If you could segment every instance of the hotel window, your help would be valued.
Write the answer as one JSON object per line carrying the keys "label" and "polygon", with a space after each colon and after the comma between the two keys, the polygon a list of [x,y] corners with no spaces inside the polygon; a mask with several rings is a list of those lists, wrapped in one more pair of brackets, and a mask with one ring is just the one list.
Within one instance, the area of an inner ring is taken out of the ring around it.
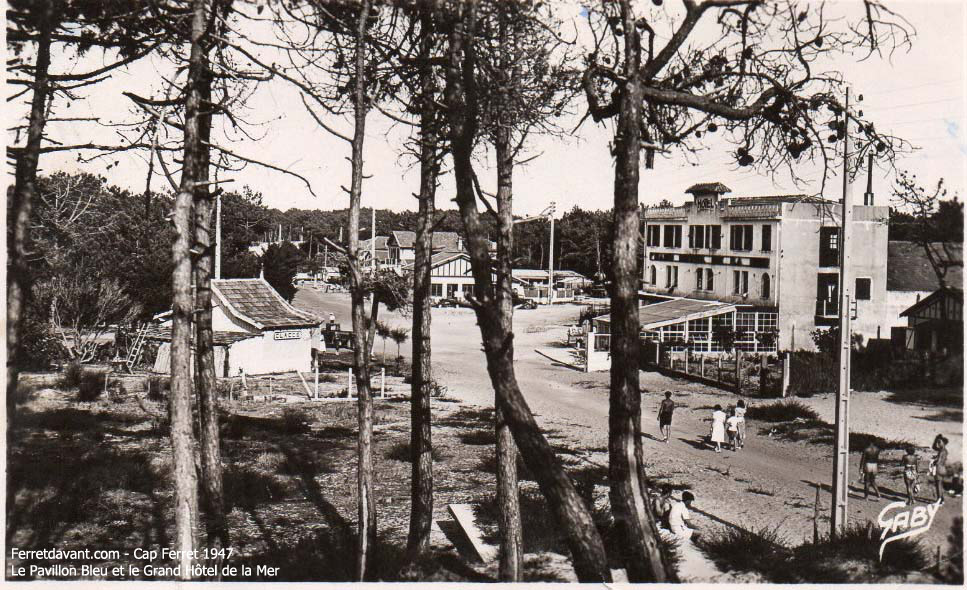
{"label": "hotel window", "polygon": [[771,294],[771,280],[768,274],[762,274],[761,293],[761,299],[769,299]]}
{"label": "hotel window", "polygon": [[650,268],[650,279],[649,284],[654,285],[658,284],[657,283],[657,269],[655,265],[651,265]]}
{"label": "hotel window", "polygon": [[666,288],[672,288],[678,285],[678,267],[670,265],[666,267]]}
{"label": "hotel window", "polygon": [[441,284],[437,283],[433,283],[431,286],[431,297],[443,297],[443,289]]}
{"label": "hotel window", "polygon": [[705,270],[706,276],[706,290],[710,291],[714,291],[713,275],[714,277],[713,269],[710,268]]}
{"label": "hotel window", "polygon": [[740,295],[748,294],[748,271],[733,270],[733,294]]}
{"label": "hotel window", "polygon": [[753,248],[753,225],[734,225],[730,227],[730,249],[738,251],[751,251]]}
{"label": "hotel window", "polygon": [[691,248],[703,248],[707,247],[706,225],[691,225],[689,233],[689,244]]}
{"label": "hotel window", "polygon": [[661,246],[661,225],[647,225],[647,244],[649,247],[656,246]]}
{"label": "hotel window", "polygon": [[772,227],[769,225],[762,225],[762,246],[761,248],[763,252],[768,252],[772,250],[771,245],[771,241]]}
{"label": "hotel window", "polygon": [[856,300],[871,300],[871,278],[856,278],[855,296]]}
{"label": "hotel window", "polygon": [[474,286],[473,284],[463,285],[463,289],[464,297],[466,298],[473,297],[474,293]]}
{"label": "hotel window", "polygon": [[703,286],[704,280],[704,276],[703,269],[696,269],[696,290],[700,291],[704,290]]}
{"label": "hotel window", "polygon": [[711,235],[709,247],[713,249],[720,249],[722,241],[721,225],[712,225],[707,227],[711,230]]}
{"label": "hotel window", "polygon": [[680,248],[682,244],[682,226],[678,225],[664,225],[664,247],[671,247]]}

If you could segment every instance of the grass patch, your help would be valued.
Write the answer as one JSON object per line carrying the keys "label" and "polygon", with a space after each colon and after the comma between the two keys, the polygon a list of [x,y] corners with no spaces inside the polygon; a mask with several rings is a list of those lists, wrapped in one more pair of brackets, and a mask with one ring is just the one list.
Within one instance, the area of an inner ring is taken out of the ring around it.
{"label": "grass patch", "polygon": [[786,545],[777,527],[760,529],[753,531],[732,527],[728,527],[699,535],[695,543],[717,566],[727,571],[768,573],[790,558],[791,552]]}
{"label": "grass patch", "polygon": [[298,408],[285,408],[282,413],[280,429],[282,435],[291,435],[304,434],[311,431],[311,416],[305,411]]}
{"label": "grass patch", "polygon": [[492,408],[485,408],[465,407],[456,411],[449,416],[434,423],[435,426],[445,426],[461,428],[478,428],[485,425],[493,425],[495,421],[495,410]]}
{"label": "grass patch", "polygon": [[231,465],[223,471],[223,481],[226,509],[230,512],[233,507],[250,510],[261,504],[287,498],[292,490],[279,476],[261,471],[248,466]]}
{"label": "grass patch", "polygon": [[882,561],[878,560],[879,543],[873,522],[852,524],[834,538],[826,537],[815,543],[810,541],[794,547],[788,545],[777,527],[751,531],[732,527],[700,535],[695,544],[719,567],[728,571],[760,573],[769,583],[852,583],[875,582],[891,575],[922,571],[928,567],[928,560],[918,540],[903,539],[887,545]]}
{"label": "grass patch", "polygon": [[475,430],[467,432],[461,432],[458,437],[463,444],[472,445],[492,445],[496,444],[496,435],[494,431],[490,430]]}
{"label": "grass patch", "polygon": [[[401,441],[391,445],[384,453],[384,457],[388,459],[404,462],[411,462],[411,446],[409,441]],[[445,458],[442,452],[435,445],[431,450],[431,456],[434,462],[442,461]]]}
{"label": "grass patch", "polygon": [[746,417],[749,419],[770,422],[784,422],[797,420],[818,421],[819,417],[817,412],[805,404],[794,399],[786,400],[764,405],[752,405],[747,410]]}
{"label": "grass patch", "polygon": [[[475,467],[479,471],[495,475],[497,471],[496,457],[494,453],[489,453],[482,457]],[[516,459],[518,480],[536,481],[536,477],[533,474],[527,467],[519,451]]]}
{"label": "grass patch", "polygon": [[[542,495],[535,491],[527,491],[520,494],[520,508],[523,551],[527,553],[538,553],[550,551],[568,555],[561,528],[557,524],[556,519],[549,509]],[[484,541],[496,545],[500,543],[497,523],[500,515],[496,494],[491,494],[478,501],[474,508],[474,513],[484,532]]]}

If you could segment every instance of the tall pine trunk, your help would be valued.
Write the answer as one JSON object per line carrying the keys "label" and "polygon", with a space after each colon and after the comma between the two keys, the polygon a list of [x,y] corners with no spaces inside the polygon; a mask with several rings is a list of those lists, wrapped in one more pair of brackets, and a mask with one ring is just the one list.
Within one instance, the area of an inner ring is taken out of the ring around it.
{"label": "tall pine trunk", "polygon": [[[353,340],[353,362],[357,383],[358,438],[357,443],[357,553],[356,578],[359,582],[371,578],[377,535],[372,443],[373,425],[373,405],[370,382],[370,361],[371,339],[367,327],[362,275],[358,256],[361,197],[363,174],[363,149],[366,119],[369,107],[366,95],[365,51],[364,38],[371,3],[363,1],[359,8],[355,44],[355,79],[353,99],[354,119],[354,133],[352,138],[350,204],[348,231]],[[370,330],[376,330],[374,322]]]}
{"label": "tall pine trunk", "polygon": [[[500,552],[499,579],[503,582],[521,582],[523,559],[522,535],[517,465],[517,450],[511,430],[500,404],[495,403],[497,500],[500,511],[499,529],[500,535]],[[500,116],[494,140],[497,169],[497,202],[498,228],[495,301],[502,332],[512,333],[513,317],[512,253],[513,249],[513,176],[514,162],[510,124]],[[508,39],[505,11],[499,11],[499,42],[501,50],[501,72],[510,72],[511,78],[516,77],[516,67],[511,62],[509,45],[515,47],[514,39]],[[498,96],[497,110],[502,113],[512,108],[508,103],[506,90],[514,81],[504,80]]]}
{"label": "tall pine trunk", "polygon": [[417,225],[415,243],[413,311],[412,330],[411,427],[411,507],[407,545],[408,560],[415,560],[428,551],[433,513],[433,488],[431,414],[432,377],[431,352],[431,282],[430,278],[436,185],[439,173],[438,150],[438,110],[435,105],[436,83],[433,68],[429,61],[433,46],[433,14],[429,8],[423,8],[421,12],[420,81],[421,85],[420,106],[420,182]]}
{"label": "tall pine trunk", "polygon": [[639,327],[637,289],[637,259],[639,232],[638,190],[641,138],[640,122],[642,106],[640,71],[640,37],[628,2],[622,2],[622,14],[625,30],[625,65],[627,78],[621,94],[616,136],[616,159],[613,220],[614,224],[613,279],[611,298],[612,337],[611,358],[611,388],[609,402],[609,473],[612,510],[622,543],[624,561],[630,582],[665,582],[668,578],[658,545],[658,534],[647,496],[641,437],[641,398],[639,386]]}
{"label": "tall pine trunk", "polygon": [[171,436],[173,452],[176,526],[175,549],[180,551],[181,579],[190,579],[190,568],[196,560],[194,554],[198,547],[198,486],[195,460],[195,443],[192,425],[192,396],[191,347],[194,300],[192,295],[192,247],[195,237],[193,229],[193,202],[197,184],[207,178],[207,149],[202,143],[205,136],[204,93],[207,66],[204,46],[208,17],[207,0],[194,0],[192,7],[191,42],[185,107],[184,158],[181,180],[174,207],[174,220],[176,235],[172,248],[174,266],[173,277],[171,364]]}
{"label": "tall pine trunk", "polygon": [[[212,548],[228,546],[229,536],[225,512],[216,392],[216,375],[212,318],[211,283],[214,265],[214,235],[213,196],[208,184],[199,184],[194,191],[195,223],[195,242],[201,253],[197,258],[195,271],[196,315],[195,333],[196,337],[195,359],[196,385],[200,425],[201,474],[204,493],[203,497],[207,515],[206,523],[207,545]],[[211,73],[208,54],[210,41],[203,39],[202,68],[197,81],[201,105],[204,111],[198,115],[200,144],[198,182],[205,183],[209,180],[210,161],[211,103]]]}
{"label": "tall pine trunk", "polygon": [[7,341],[6,360],[7,364],[6,403],[8,434],[12,431],[16,416],[16,403],[19,374],[19,352],[25,306],[31,283],[26,250],[30,228],[30,218],[37,191],[36,182],[40,151],[47,118],[47,103],[50,96],[49,70],[51,57],[51,31],[53,16],[53,8],[51,2],[46,2],[41,13],[43,18],[38,37],[31,104],[26,142],[22,151],[17,155],[15,167],[15,183],[8,221],[11,227],[11,241],[8,245],[7,280]]}
{"label": "tall pine trunk", "polygon": [[472,164],[472,155],[478,117],[474,80],[473,37],[475,26],[475,3],[470,2],[456,7],[449,33],[446,99],[458,203],[468,242],[468,247],[478,300],[475,309],[481,330],[488,368],[499,408],[517,443],[526,465],[535,474],[538,484],[566,537],[577,576],[581,582],[611,581],[602,541],[589,512],[539,428],[518,386],[513,366],[513,334],[508,320],[497,305],[491,277],[492,267],[486,230],[476,209]]}

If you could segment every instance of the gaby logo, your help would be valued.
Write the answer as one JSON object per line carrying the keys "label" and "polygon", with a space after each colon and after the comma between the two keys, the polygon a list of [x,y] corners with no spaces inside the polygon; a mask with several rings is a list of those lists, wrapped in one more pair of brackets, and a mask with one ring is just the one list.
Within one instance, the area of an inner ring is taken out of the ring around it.
{"label": "gaby logo", "polygon": [[908,509],[906,502],[899,501],[887,504],[878,516],[878,522],[882,530],[879,557],[881,561],[886,544],[900,539],[915,537],[928,531],[939,508],[939,504],[918,505]]}

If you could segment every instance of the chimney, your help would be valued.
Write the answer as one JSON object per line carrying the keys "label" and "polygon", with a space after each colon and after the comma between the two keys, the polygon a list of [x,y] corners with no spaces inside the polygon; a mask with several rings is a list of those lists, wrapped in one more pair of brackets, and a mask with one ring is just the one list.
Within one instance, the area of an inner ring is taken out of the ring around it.
{"label": "chimney", "polygon": [[463,241],[462,237],[458,237],[457,241],[457,245],[458,251],[463,251],[464,249]]}
{"label": "chimney", "polygon": [[871,152],[868,156],[868,180],[866,192],[864,195],[864,205],[869,206],[874,206],[874,195],[872,186],[873,156]]}

